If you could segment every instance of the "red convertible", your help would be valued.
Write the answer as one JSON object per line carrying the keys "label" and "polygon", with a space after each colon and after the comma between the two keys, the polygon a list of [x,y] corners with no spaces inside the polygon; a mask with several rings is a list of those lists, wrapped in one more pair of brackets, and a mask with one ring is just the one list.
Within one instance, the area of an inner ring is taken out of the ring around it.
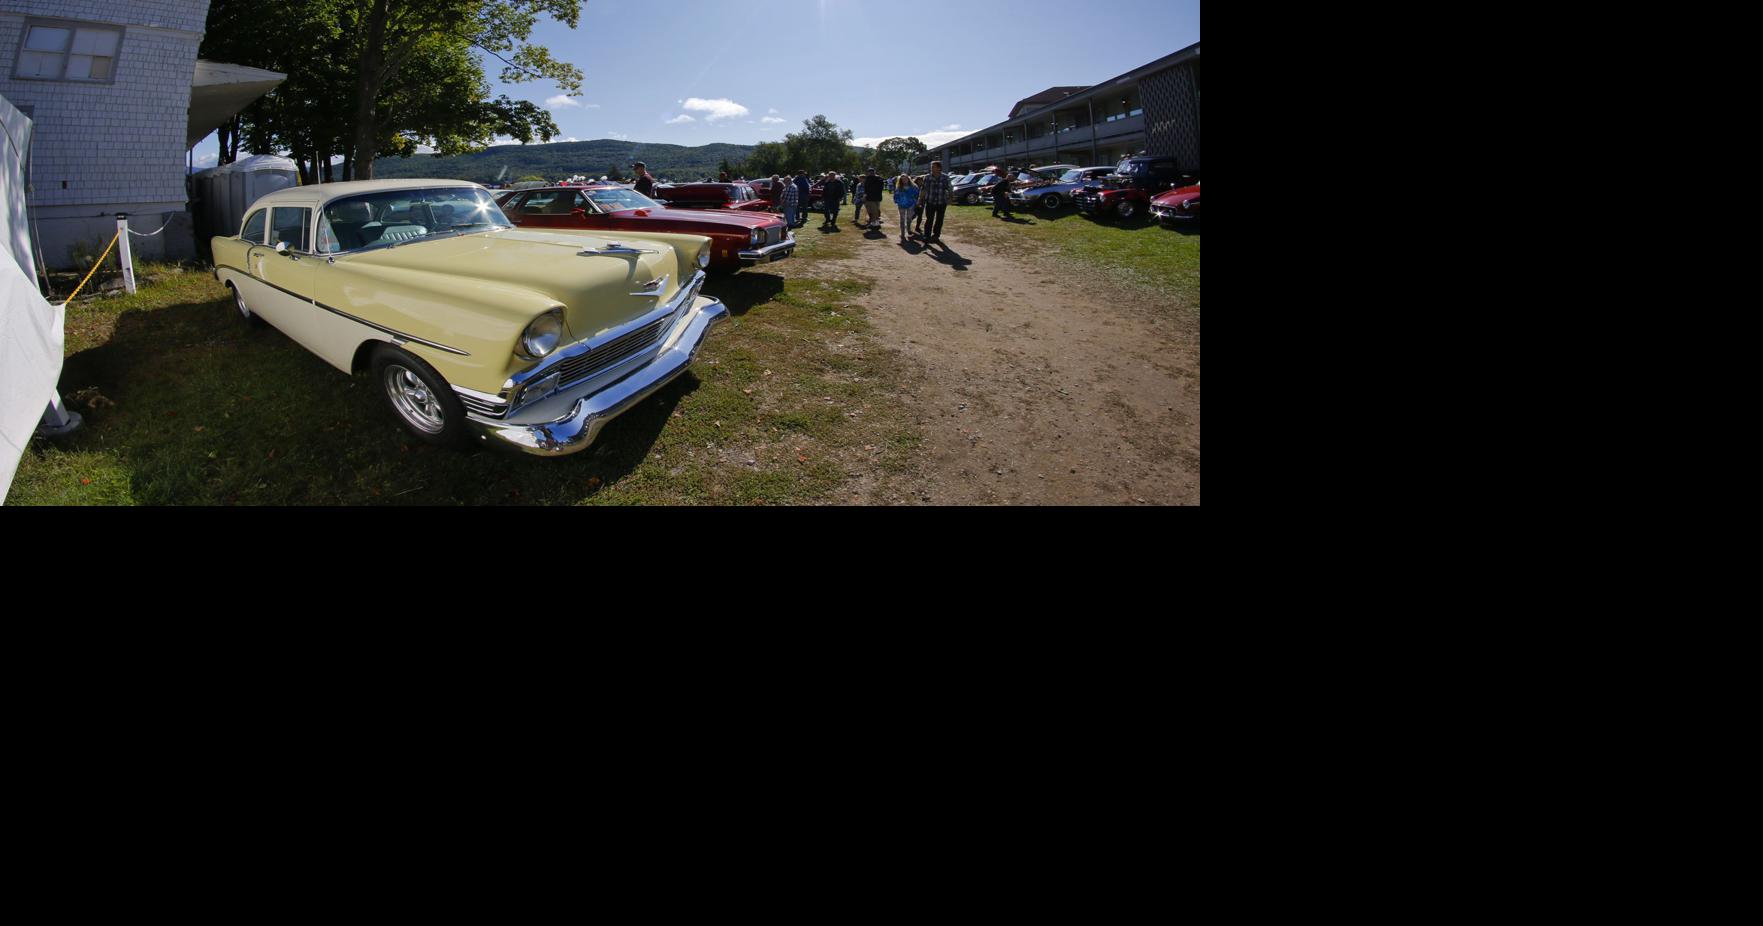
{"label": "red convertible", "polygon": [[766,211],[771,207],[770,202],[762,199],[745,183],[702,183],[698,184],[680,184],[656,187],[655,198],[665,202],[669,208],[707,210]]}
{"label": "red convertible", "polygon": [[1198,222],[1201,216],[1200,184],[1169,191],[1154,198],[1151,204],[1151,209],[1164,227],[1173,227],[1179,224],[1193,224]]}
{"label": "red convertible", "polygon": [[587,185],[552,187],[518,193],[504,204],[503,211],[517,226],[535,228],[700,234],[712,239],[711,268],[727,271],[784,259],[792,255],[796,242],[781,218],[764,213],[667,209],[632,189],[610,184]]}

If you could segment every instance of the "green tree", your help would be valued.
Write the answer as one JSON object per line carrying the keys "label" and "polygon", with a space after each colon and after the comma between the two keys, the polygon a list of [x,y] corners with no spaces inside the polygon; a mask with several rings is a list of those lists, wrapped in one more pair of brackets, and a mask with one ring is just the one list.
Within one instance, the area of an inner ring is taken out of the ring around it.
{"label": "green tree", "polygon": [[259,151],[287,151],[297,160],[327,174],[333,154],[343,157],[343,179],[372,179],[374,159],[382,155],[410,156],[424,143],[445,154],[482,149],[499,133],[524,141],[554,138],[558,130],[548,113],[532,104],[503,97],[492,99],[483,61],[494,58],[503,65],[499,78],[508,83],[550,79],[571,94],[580,91],[581,71],[527,40],[542,15],[575,27],[581,14],[578,0],[212,0],[201,56],[275,70],[289,75],[276,91],[252,105],[222,137],[223,155],[233,155],[241,139]]}
{"label": "green tree", "polygon": [[906,138],[891,138],[882,142],[876,149],[878,161],[888,172],[899,171],[912,172],[912,165],[918,157],[928,153],[928,148],[922,141],[914,137]]}
{"label": "green tree", "polygon": [[803,131],[786,135],[784,143],[791,163],[814,173],[830,170],[848,170],[851,156],[850,144],[854,134],[849,130],[843,130],[826,119],[825,115],[817,115],[803,122]]}

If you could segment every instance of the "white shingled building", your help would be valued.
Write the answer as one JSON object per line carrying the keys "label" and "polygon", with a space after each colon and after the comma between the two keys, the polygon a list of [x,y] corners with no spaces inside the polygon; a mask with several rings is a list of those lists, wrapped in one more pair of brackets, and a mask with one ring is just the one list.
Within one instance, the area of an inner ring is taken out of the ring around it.
{"label": "white shingled building", "polygon": [[164,227],[158,236],[133,238],[136,259],[177,259],[195,256],[185,183],[187,151],[241,108],[277,85],[284,74],[197,60],[209,5],[208,0],[0,0],[0,93],[34,121],[35,137],[28,170],[29,202],[37,236],[37,253],[52,270],[73,267],[73,252],[83,247],[95,255],[116,231],[115,213],[130,213],[130,227],[145,233]]}

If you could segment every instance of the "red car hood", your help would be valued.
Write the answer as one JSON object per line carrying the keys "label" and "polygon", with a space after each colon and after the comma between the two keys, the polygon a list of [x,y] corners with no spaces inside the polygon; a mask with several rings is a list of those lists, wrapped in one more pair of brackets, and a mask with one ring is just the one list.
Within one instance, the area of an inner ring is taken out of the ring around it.
{"label": "red car hood", "polygon": [[1202,188],[1198,185],[1172,190],[1161,194],[1153,199],[1153,204],[1162,205],[1175,205],[1184,200],[1200,194]]}
{"label": "red car hood", "polygon": [[737,229],[745,231],[782,223],[782,219],[768,214],[751,213],[728,210],[688,210],[664,209],[628,210],[611,213],[613,217],[624,219],[639,218],[638,213],[646,212],[648,218],[681,225],[698,226],[728,233]]}

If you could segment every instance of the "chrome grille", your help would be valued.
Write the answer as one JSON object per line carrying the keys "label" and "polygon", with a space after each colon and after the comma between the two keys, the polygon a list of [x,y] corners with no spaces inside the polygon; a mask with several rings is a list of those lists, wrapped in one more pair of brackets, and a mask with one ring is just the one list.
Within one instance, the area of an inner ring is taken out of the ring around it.
{"label": "chrome grille", "polygon": [[675,319],[670,315],[597,347],[578,356],[567,359],[557,366],[561,374],[560,385],[565,387],[592,377],[653,347]]}

